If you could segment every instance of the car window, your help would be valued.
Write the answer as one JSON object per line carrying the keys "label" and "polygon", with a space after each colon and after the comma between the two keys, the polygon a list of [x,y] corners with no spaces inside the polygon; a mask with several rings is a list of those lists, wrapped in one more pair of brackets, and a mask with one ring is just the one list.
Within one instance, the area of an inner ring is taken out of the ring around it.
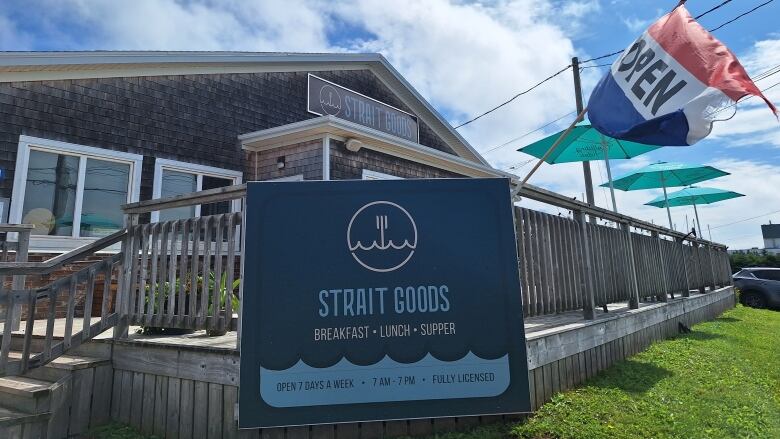
{"label": "car window", "polygon": [[753,272],[758,278],[766,280],[780,281],[780,270],[757,270]]}
{"label": "car window", "polygon": [[748,270],[741,270],[739,271],[733,275],[735,277],[752,278],[754,277],[750,271]]}

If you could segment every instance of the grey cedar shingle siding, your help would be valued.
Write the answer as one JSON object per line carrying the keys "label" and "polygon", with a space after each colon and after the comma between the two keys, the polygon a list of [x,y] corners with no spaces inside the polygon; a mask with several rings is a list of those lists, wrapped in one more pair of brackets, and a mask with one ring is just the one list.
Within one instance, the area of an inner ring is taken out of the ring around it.
{"label": "grey cedar shingle siding", "polygon": [[362,179],[362,169],[379,172],[404,178],[453,178],[462,177],[461,175],[422,164],[398,158],[376,151],[365,148],[360,149],[357,153],[347,150],[343,142],[331,141],[331,157],[330,161],[331,179],[335,180],[346,179]]}
{"label": "grey cedar shingle siding", "polygon": [[[246,155],[240,148],[237,138],[239,134],[261,130],[315,117],[306,110],[307,72],[288,72],[284,73],[220,74],[21,82],[0,84],[0,166],[9,171],[8,177],[0,183],[0,196],[11,197],[18,138],[20,134],[145,155],[140,199],[151,199],[154,162],[154,157],[158,157],[237,170],[246,170]],[[404,110],[409,111],[369,70],[353,71],[312,72],[319,76]],[[454,152],[425,125],[420,123],[420,144],[450,153]]]}

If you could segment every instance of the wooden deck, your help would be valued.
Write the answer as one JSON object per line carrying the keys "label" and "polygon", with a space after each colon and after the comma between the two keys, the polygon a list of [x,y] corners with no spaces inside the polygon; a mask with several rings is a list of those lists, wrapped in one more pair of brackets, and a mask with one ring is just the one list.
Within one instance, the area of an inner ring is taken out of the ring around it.
{"label": "wooden deck", "polygon": [[[640,312],[649,308],[663,306],[662,302],[641,302],[639,309],[631,310],[627,302],[608,304],[608,313],[599,308],[595,311],[595,319],[590,321],[584,320],[582,316],[582,311],[568,311],[556,314],[529,317],[525,317],[525,326],[526,338],[530,340],[565,331],[573,330],[625,315]],[[237,339],[237,334],[234,330],[222,336],[208,336],[205,330],[196,331],[190,334],[176,335],[144,335],[140,333],[140,327],[131,325],[128,339],[123,341],[137,342],[141,344],[167,345],[176,347],[187,346],[193,348],[201,348],[207,350],[235,350]],[[46,326],[46,320],[36,320],[33,331],[34,336],[45,336]],[[63,337],[65,328],[65,318],[55,320],[54,338]],[[83,320],[78,318],[74,320],[74,332],[81,330]],[[112,331],[109,330],[94,338],[103,339],[112,338]],[[702,296],[696,291],[691,291],[691,298]],[[678,296],[676,299],[670,299],[668,303],[684,300]],[[22,329],[14,334],[24,334],[24,325],[21,325]],[[0,323],[0,334],[4,325]],[[91,323],[98,322],[96,317]]]}

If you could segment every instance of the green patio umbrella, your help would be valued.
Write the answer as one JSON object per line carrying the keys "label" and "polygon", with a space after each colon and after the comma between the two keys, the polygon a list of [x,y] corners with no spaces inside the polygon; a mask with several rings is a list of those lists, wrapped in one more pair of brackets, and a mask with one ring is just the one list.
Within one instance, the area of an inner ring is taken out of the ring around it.
{"label": "green patio umbrella", "polygon": [[710,204],[730,199],[744,196],[744,194],[715,188],[701,187],[692,186],[669,194],[666,200],[662,195],[644,204],[661,208],[693,205],[696,218],[696,222],[699,233],[702,233],[697,209],[697,205],[704,204]]}
{"label": "green patio umbrella", "polygon": [[[629,159],[653,150],[659,147],[626,141],[622,141],[605,136],[596,130],[589,124],[580,124],[573,128],[571,132],[548,156],[545,161],[550,164],[601,160],[605,160],[608,178],[608,184],[612,182],[610,159]],[[561,133],[557,133],[517,150],[542,159],[549,149],[558,139]],[[613,209],[617,213],[614,191],[610,184]]]}
{"label": "green patio umbrella", "polygon": [[613,181],[614,188],[626,191],[658,188],[662,188],[664,194],[663,199],[666,204],[669,226],[673,228],[668,201],[667,187],[686,186],[730,174],[708,165],[699,165],[678,163],[656,162]]}

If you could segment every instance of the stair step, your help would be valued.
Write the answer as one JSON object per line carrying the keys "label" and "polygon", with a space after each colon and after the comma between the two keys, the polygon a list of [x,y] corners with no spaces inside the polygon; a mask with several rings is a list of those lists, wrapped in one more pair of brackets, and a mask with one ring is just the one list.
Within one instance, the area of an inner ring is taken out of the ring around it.
{"label": "stair step", "polygon": [[45,421],[49,418],[50,413],[30,414],[10,409],[0,407],[0,428],[13,426],[27,423],[31,423]]}
{"label": "stair step", "polygon": [[19,410],[33,414],[39,414],[49,410],[49,396],[51,392],[51,388],[56,383],[23,376],[10,376],[8,377],[0,377],[0,403],[3,407],[14,410]]}
{"label": "stair step", "polygon": [[[109,364],[111,360],[107,359],[89,356],[73,354],[66,354],[58,357],[45,365],[44,367],[49,367],[70,370],[76,370],[99,366],[105,364]],[[9,359],[21,360],[22,356],[22,352],[16,351],[11,351],[9,354]]]}

